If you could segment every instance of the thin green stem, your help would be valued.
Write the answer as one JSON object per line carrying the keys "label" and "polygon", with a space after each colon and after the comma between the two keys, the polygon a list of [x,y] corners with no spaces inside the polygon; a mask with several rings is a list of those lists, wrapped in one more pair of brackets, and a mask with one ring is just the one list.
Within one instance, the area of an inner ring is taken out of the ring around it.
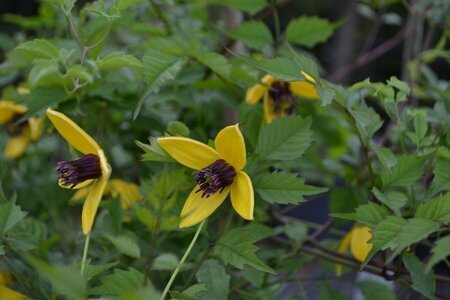
{"label": "thin green stem", "polygon": [[181,268],[189,255],[199,236],[205,222],[205,220],[200,223],[200,224],[190,244],[179,263],[168,282],[160,298],[160,300],[164,300],[167,294]]}
{"label": "thin green stem", "polygon": [[280,21],[278,12],[276,4],[276,1],[272,1],[274,0],[270,1],[273,17],[274,22],[275,34],[274,45],[275,43],[275,48],[277,48],[280,42]]}
{"label": "thin green stem", "polygon": [[82,260],[81,264],[81,268],[80,272],[83,277],[86,265],[87,255],[89,247],[90,237],[90,233],[87,235],[86,236],[84,248]]}

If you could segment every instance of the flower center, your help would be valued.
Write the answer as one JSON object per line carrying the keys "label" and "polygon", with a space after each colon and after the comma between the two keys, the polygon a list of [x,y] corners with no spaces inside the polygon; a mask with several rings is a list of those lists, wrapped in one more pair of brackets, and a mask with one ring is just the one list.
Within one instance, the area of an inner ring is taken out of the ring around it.
{"label": "flower center", "polygon": [[200,186],[196,193],[202,191],[202,198],[207,198],[212,195],[218,192],[222,192],[224,188],[232,184],[233,180],[236,175],[235,169],[221,158],[210,165],[204,168],[193,173],[195,177],[196,183]]}
{"label": "flower center", "polygon": [[282,115],[283,113],[290,114],[294,113],[298,101],[298,97],[293,94],[290,90],[288,82],[282,81],[276,81],[270,86],[269,94],[273,102],[273,112],[277,115]]}
{"label": "flower center", "polygon": [[27,123],[27,121],[23,121],[18,123],[16,122],[24,115],[22,114],[15,114],[13,118],[7,122],[5,124],[6,131],[9,137],[16,137],[22,134],[23,130],[23,129]]}
{"label": "flower center", "polygon": [[72,188],[78,184],[87,180],[99,178],[102,174],[99,157],[93,154],[89,154],[84,156],[79,159],[70,161],[62,161],[57,163],[56,171],[62,185]]}

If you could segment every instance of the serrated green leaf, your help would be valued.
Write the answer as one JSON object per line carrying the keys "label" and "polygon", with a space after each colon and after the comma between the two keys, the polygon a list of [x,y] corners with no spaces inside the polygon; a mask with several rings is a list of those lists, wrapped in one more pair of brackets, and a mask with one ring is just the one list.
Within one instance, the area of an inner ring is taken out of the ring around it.
{"label": "serrated green leaf", "polygon": [[261,10],[266,6],[268,5],[267,1],[265,0],[215,0],[218,4],[225,5],[233,9],[241,10],[247,12],[251,14],[254,14]]}
{"label": "serrated green leaf", "polygon": [[267,126],[262,129],[258,141],[257,150],[262,160],[293,160],[301,157],[312,141],[312,132],[310,129],[311,123],[311,119],[309,118],[305,120],[297,116],[287,117],[275,120]]}
{"label": "serrated green leaf", "polygon": [[249,47],[255,49],[260,49],[264,47],[264,46],[273,42],[272,34],[269,29],[265,23],[260,21],[253,20],[241,23],[239,27],[235,30],[226,34],[236,39],[240,40]]}
{"label": "serrated green leaf", "polygon": [[447,194],[420,204],[415,213],[415,217],[419,218],[423,218],[439,222],[444,224],[450,222],[450,193]]}
{"label": "serrated green leaf", "polygon": [[50,59],[55,59],[57,60],[60,56],[58,49],[46,40],[42,39],[36,39],[34,40],[25,42],[17,46],[13,51],[22,51],[27,53],[33,59],[43,58]]}
{"label": "serrated green leaf", "polygon": [[286,37],[288,41],[294,43],[302,45],[308,47],[313,47],[318,44],[327,40],[331,36],[333,32],[336,27],[336,24],[331,23],[327,20],[322,18],[305,16],[292,20],[288,25],[286,32]]}
{"label": "serrated green leaf", "polygon": [[80,65],[73,65],[67,70],[67,74],[69,77],[73,79],[77,78],[82,82],[92,83],[94,79],[93,75],[85,68]]}
{"label": "serrated green leaf", "polygon": [[425,158],[421,157],[417,157],[412,155],[401,155],[398,159],[397,165],[392,169],[392,176],[388,170],[383,170],[381,174],[382,183],[384,188],[391,186],[407,186],[411,185],[415,182],[422,176]]}
{"label": "serrated green leaf", "polygon": [[141,287],[144,277],[144,275],[138,271],[132,268],[128,270],[115,269],[113,274],[106,276],[100,278],[101,282],[101,285],[96,287],[89,290],[89,294],[107,296],[118,296],[128,291],[132,291]]}
{"label": "serrated green leaf", "polygon": [[28,81],[30,85],[33,89],[37,87],[52,86],[52,85],[63,86],[63,77],[59,70],[58,62],[48,59],[36,59],[34,65],[28,75]]}
{"label": "serrated green leaf", "polygon": [[430,190],[431,197],[443,191],[449,191],[450,189],[450,160],[446,159],[438,159],[435,164],[433,171],[434,175],[433,181]]}
{"label": "serrated green leaf", "polygon": [[285,204],[297,204],[304,201],[304,196],[317,194],[325,192],[329,189],[327,188],[321,188],[305,185],[304,180],[291,173],[278,172],[280,173],[267,173],[261,174],[254,178],[254,187],[256,191],[261,197],[264,200],[270,203]]}
{"label": "serrated green leaf", "polygon": [[87,280],[88,279],[90,279],[118,265],[120,263],[118,262],[113,262],[111,263],[110,263],[98,265],[87,264],[86,267]]}
{"label": "serrated green leaf", "polygon": [[136,258],[139,258],[141,253],[140,250],[139,246],[135,240],[129,237],[124,235],[120,236],[116,236],[106,235],[106,236],[111,243],[116,247],[119,252],[128,256]]}
{"label": "serrated green leaf", "polygon": [[361,205],[356,208],[356,219],[359,223],[364,224],[372,228],[374,228],[377,224],[383,220],[389,215],[389,211],[384,207],[373,203],[369,203],[367,204]]}
{"label": "serrated green leaf", "polygon": [[283,229],[287,236],[294,241],[300,246],[307,237],[308,232],[308,228],[304,223],[298,222],[291,222],[287,224],[286,224],[284,228]]}
{"label": "serrated green leaf", "polygon": [[400,80],[396,77],[395,76],[391,76],[389,80],[387,80],[388,85],[394,87],[403,92],[407,94],[411,93],[410,92],[410,88],[406,82]]}
{"label": "serrated green leaf", "polygon": [[394,292],[385,284],[373,281],[366,280],[366,281],[359,282],[358,285],[363,295],[365,300],[377,300],[381,299],[386,300],[395,300],[397,299]]}
{"label": "serrated green leaf", "polygon": [[361,133],[363,137],[363,141],[367,146],[368,142],[376,132],[382,127],[383,122],[380,117],[373,108],[365,106],[366,105],[362,105],[354,109],[350,109],[350,113],[355,120],[357,124],[358,128]]}
{"label": "serrated green leaf", "polygon": [[321,103],[321,106],[326,106],[332,103],[333,99],[336,97],[336,93],[335,90],[329,87],[323,87],[319,85],[316,86],[318,94],[320,98],[319,99]]}
{"label": "serrated green leaf", "polygon": [[215,260],[206,260],[202,265],[196,275],[198,282],[206,287],[207,291],[202,291],[198,294],[198,298],[202,300],[207,300],[211,299],[224,300],[228,299],[229,288],[230,282],[230,276],[226,274],[225,268]]}
{"label": "serrated green leaf", "polygon": [[395,191],[390,191],[382,193],[383,192],[379,191],[376,187],[373,187],[372,192],[378,200],[379,200],[391,209],[396,215],[401,216],[401,212],[400,209],[407,203],[408,199],[405,194]]}
{"label": "serrated green leaf", "polygon": [[16,205],[14,200],[9,200],[8,202],[0,204],[0,238],[18,223],[25,218],[26,214],[25,212],[21,210],[20,206]]}
{"label": "serrated green leaf", "polygon": [[430,271],[434,265],[443,260],[450,255],[450,236],[446,236],[436,241],[434,246],[432,250],[432,255],[427,264],[426,268],[426,272]]}
{"label": "serrated green leaf", "polygon": [[370,142],[370,147],[371,149],[375,154],[383,165],[383,166],[389,170],[394,167],[397,163],[397,159],[394,154],[390,149],[384,147],[380,147],[376,146],[371,143]]}
{"label": "serrated green leaf", "polygon": [[47,108],[56,106],[59,103],[67,99],[67,95],[63,88],[55,87],[41,87],[32,90],[30,95],[25,100],[25,102],[28,107],[28,112],[18,121],[23,121],[29,118],[34,116],[43,114],[47,109]]}
{"label": "serrated green leaf", "polygon": [[138,59],[132,55],[118,52],[114,52],[107,55],[101,59],[97,61],[97,65],[100,70],[108,69],[111,68],[126,67],[143,68],[143,63]]}
{"label": "serrated green leaf", "polygon": [[141,159],[144,161],[150,161],[171,162],[175,162],[175,160],[168,155],[158,144],[155,138],[149,138],[149,144],[145,144],[139,141],[135,141],[136,145],[140,148],[146,152],[142,155]]}
{"label": "serrated green leaf", "polygon": [[235,228],[226,232],[214,246],[214,253],[220,257],[226,264],[228,263],[242,270],[244,265],[248,265],[258,270],[270,273],[275,274],[274,270],[269,267],[257,257],[256,252],[259,249],[253,243],[252,237],[249,232],[240,228]]}
{"label": "serrated green leaf", "polygon": [[195,284],[182,292],[170,291],[170,294],[173,299],[178,300],[197,300],[198,298],[198,294],[205,291],[208,291],[204,284]]}
{"label": "serrated green leaf", "polygon": [[435,299],[436,282],[434,272],[425,273],[424,271],[425,265],[415,256],[411,254],[407,253],[403,257],[403,261],[406,268],[410,273],[413,283],[412,288],[429,299]]}
{"label": "serrated green leaf", "polygon": [[301,74],[301,70],[297,66],[293,59],[284,58],[280,57],[272,59],[259,60],[255,60],[247,56],[237,53],[230,51],[232,54],[244,62],[273,76],[281,80],[290,81],[304,81],[305,77]]}
{"label": "serrated green leaf", "polygon": [[317,82],[319,78],[319,74],[318,69],[316,64],[313,60],[302,53],[298,53],[294,48],[287,43],[287,46],[291,54],[294,61],[299,68],[301,70],[305,72],[315,79]]}
{"label": "serrated green leaf", "polygon": [[228,79],[230,75],[232,67],[230,63],[228,61],[224,56],[217,53],[211,52],[207,52],[209,53],[193,53],[193,56],[200,62],[209,68],[214,72],[223,78]]}

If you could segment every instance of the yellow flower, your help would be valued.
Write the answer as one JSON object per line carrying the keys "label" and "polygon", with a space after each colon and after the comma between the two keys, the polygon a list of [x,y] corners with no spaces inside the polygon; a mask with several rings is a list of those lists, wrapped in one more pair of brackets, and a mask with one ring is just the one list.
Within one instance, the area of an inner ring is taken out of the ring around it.
{"label": "yellow flower", "polygon": [[0,270],[0,299],[17,300],[22,300],[26,298],[26,296],[7,287],[11,282],[12,280],[10,273]]}
{"label": "yellow flower", "polygon": [[[110,194],[114,198],[119,197],[121,204],[122,209],[127,210],[131,208],[134,203],[143,199],[143,197],[140,193],[137,185],[133,183],[130,183],[120,179],[110,179],[106,186],[103,194],[106,195]],[[78,189],[71,199],[71,201],[77,201],[82,199],[87,196],[91,188],[89,187]]]}
{"label": "yellow flower", "polygon": [[313,99],[320,99],[315,86],[315,80],[308,74],[302,71],[301,73],[306,77],[307,81],[303,81],[289,82],[280,80],[270,75],[265,75],[261,80],[263,84],[257,84],[247,90],[246,95],[246,102],[250,104],[256,104],[262,97],[266,124],[269,123],[276,119],[284,116],[287,114],[292,114],[294,111],[298,102],[298,96]]}
{"label": "yellow flower", "polygon": [[254,200],[254,193],[252,183],[248,175],[242,170],[246,164],[246,151],[244,139],[237,123],[236,125],[226,127],[219,132],[215,139],[215,149],[207,145],[192,139],[183,137],[162,137],[157,140],[159,145],[171,156],[180,163],[187,167],[195,170],[194,175],[197,184],[188,197],[181,212],[181,228],[188,227],[197,224],[211,215],[230,193],[231,202],[234,209],[243,219],[253,220]]}
{"label": "yellow flower", "polygon": [[[341,243],[338,250],[339,253],[346,253],[349,247],[352,254],[358,261],[363,262],[369,253],[373,245],[368,241],[373,237],[368,226],[355,226],[344,238]],[[336,275],[340,276],[342,272],[342,265],[336,265]]]}
{"label": "yellow flower", "polygon": [[4,125],[8,136],[9,136],[4,152],[4,157],[11,159],[17,158],[23,154],[32,140],[34,141],[39,139],[42,133],[44,122],[44,117],[37,118],[33,118],[17,123],[17,121],[29,110],[26,106],[14,103],[14,102],[6,100],[0,100],[0,125]]}
{"label": "yellow flower", "polygon": [[87,235],[91,232],[96,213],[101,199],[111,173],[111,168],[108,163],[103,151],[91,136],[90,136],[75,123],[65,115],[49,108],[47,111],[47,116],[64,139],[74,148],[85,155],[78,160],[57,162],[57,172],[59,179],[59,185],[64,188],[77,189],[93,184],[87,196],[83,206],[82,217],[82,229],[84,234]]}

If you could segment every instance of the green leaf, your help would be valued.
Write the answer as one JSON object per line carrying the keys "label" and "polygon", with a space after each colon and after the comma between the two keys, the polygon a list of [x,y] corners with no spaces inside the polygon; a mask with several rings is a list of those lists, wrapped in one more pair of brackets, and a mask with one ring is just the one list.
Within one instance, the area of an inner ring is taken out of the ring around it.
{"label": "green leaf", "polygon": [[179,121],[171,121],[167,126],[167,130],[169,134],[173,136],[177,136],[188,137],[190,132],[189,128],[183,123]]}
{"label": "green leaf", "polygon": [[382,170],[381,176],[382,182],[384,189],[390,186],[409,186],[416,182],[422,175],[425,161],[425,158],[411,155],[403,155],[398,158],[397,165],[392,169],[392,174],[387,170]]}
{"label": "green leaf", "polygon": [[182,292],[170,291],[170,294],[173,299],[178,300],[197,300],[198,298],[198,294],[205,291],[209,291],[208,290],[203,284],[195,284]]}
{"label": "green leaf", "polygon": [[439,222],[444,224],[450,222],[450,193],[447,194],[420,204],[415,213],[415,217],[419,218],[423,218]]}
{"label": "green leaf", "polygon": [[254,14],[261,10],[268,5],[267,1],[265,0],[214,0],[219,4],[224,5],[229,7],[233,9],[241,10],[248,13],[253,15]]}
{"label": "green leaf", "polygon": [[433,254],[429,260],[426,267],[426,272],[429,272],[435,264],[443,260],[450,255],[450,236],[446,236],[436,241],[432,251]]}
{"label": "green leaf", "polygon": [[176,255],[175,255],[171,253],[164,253],[155,258],[152,269],[162,271],[171,271],[175,270],[179,263],[179,260]]}
{"label": "green leaf", "polygon": [[325,106],[331,104],[333,100],[336,96],[336,91],[333,89],[329,87],[323,87],[319,85],[316,85],[317,91],[320,98],[321,106]]}
{"label": "green leaf", "polygon": [[300,81],[305,80],[305,77],[301,74],[301,70],[297,66],[293,59],[283,58],[279,58],[260,60],[255,60],[247,56],[230,51],[232,54],[244,62],[273,76],[281,80],[290,81]]}
{"label": "green leaf", "polygon": [[198,294],[198,298],[207,300],[211,299],[224,300],[228,299],[229,288],[230,282],[230,276],[226,274],[225,268],[215,260],[206,260],[202,265],[196,275],[198,282],[206,287],[207,291],[202,291]]}
{"label": "green leaf", "polygon": [[351,109],[350,112],[352,116],[355,120],[357,124],[359,130],[363,136],[363,140],[366,146],[368,142],[378,129],[382,126],[383,122],[380,117],[373,108],[365,106],[366,105],[362,105],[354,109]]}
{"label": "green leaf", "polygon": [[258,141],[257,150],[262,160],[293,160],[301,157],[312,141],[312,131],[310,130],[311,122],[311,117],[305,120],[298,116],[293,116],[275,120],[267,126],[262,129]]}
{"label": "green leaf", "polygon": [[390,171],[397,163],[397,159],[394,154],[390,149],[384,147],[380,147],[376,146],[372,143],[370,143],[370,147],[372,151],[373,151],[385,168],[386,168]]}
{"label": "green leaf", "polygon": [[86,269],[87,278],[90,279],[108,270],[113,267],[117,266],[119,264],[118,260],[117,262],[114,262],[105,264],[97,265],[87,264]]}
{"label": "green leaf", "polygon": [[403,92],[407,94],[411,93],[410,92],[410,88],[406,82],[400,80],[396,77],[395,76],[391,76],[389,80],[387,81],[388,85],[394,87]]}
{"label": "green leaf", "polygon": [[428,273],[424,272],[425,266],[417,257],[411,254],[407,253],[408,254],[403,255],[403,262],[406,268],[409,272],[413,283],[412,288],[429,299],[435,299],[436,282],[434,273],[430,272]]}
{"label": "green leaf", "polygon": [[58,59],[60,56],[58,49],[46,40],[42,39],[37,39],[25,42],[17,46],[14,50],[16,52],[25,52],[32,60],[40,58],[53,59]]}
{"label": "green leaf", "polygon": [[142,161],[150,161],[171,162],[175,162],[175,160],[168,155],[158,144],[155,138],[150,137],[152,138],[149,138],[149,144],[145,144],[139,141],[135,141],[136,145],[140,148],[146,152],[141,156]]}
{"label": "green leaf", "polygon": [[137,4],[143,1],[144,0],[119,0],[117,7],[120,10],[124,10],[128,8],[133,5]]}
{"label": "green leaf", "polygon": [[359,288],[360,288],[365,300],[377,300],[381,299],[386,300],[395,300],[397,299],[394,292],[385,284],[380,283],[378,282],[366,280],[358,283]]}
{"label": "green leaf", "polygon": [[52,85],[57,86],[57,85],[62,86],[63,84],[63,77],[59,70],[59,66],[57,62],[49,59],[39,59],[34,62],[34,65],[30,72],[28,76],[28,81],[30,85],[33,89],[37,87],[52,86]]}
{"label": "green leaf", "polygon": [[90,290],[89,289],[89,294],[107,296],[118,296],[128,291],[131,291],[140,288],[144,279],[144,275],[138,271],[132,268],[128,270],[115,269],[113,274],[106,276],[100,278],[102,284]]}
{"label": "green leaf", "polygon": [[243,22],[236,30],[226,33],[230,36],[234,38],[242,41],[246,45],[251,48],[259,50],[264,47],[264,46],[273,42],[272,34],[267,26],[264,22],[252,20],[252,21]]}
{"label": "green leaf", "polygon": [[112,68],[124,67],[143,68],[143,63],[138,59],[132,55],[118,52],[114,52],[107,55],[101,59],[97,62],[98,68],[101,70]]}
{"label": "green leaf", "polygon": [[74,79],[76,78],[80,79],[81,83],[85,82],[90,83],[92,83],[94,79],[93,75],[85,68],[80,65],[73,65],[67,70],[67,74],[70,78]]}
{"label": "green leaf", "polygon": [[30,256],[26,256],[25,258],[41,276],[48,280],[55,290],[69,298],[82,299],[86,298],[86,282],[81,276],[78,270],[72,268],[67,266],[55,265],[50,265],[36,258]]}
{"label": "green leaf", "polygon": [[308,231],[308,227],[304,224],[300,222],[291,222],[287,224],[286,224],[284,228],[284,231],[289,238],[293,240],[300,246],[307,237]]}
{"label": "green leaf", "polygon": [[280,172],[278,173],[267,173],[259,174],[254,180],[254,187],[256,191],[261,197],[264,200],[270,203],[285,204],[297,204],[304,201],[304,196],[317,194],[325,192],[329,189],[327,188],[321,188],[305,185],[304,180],[291,173]]}
{"label": "green leaf", "polygon": [[106,235],[106,236],[110,241],[117,249],[120,253],[130,256],[130,257],[139,258],[141,254],[139,246],[135,240],[125,235],[117,236]]}
{"label": "green leaf", "polygon": [[288,41],[294,43],[302,45],[308,47],[312,48],[316,45],[325,41],[332,35],[334,30],[337,26],[337,24],[330,23],[328,20],[321,18],[304,16],[299,18],[292,20],[288,25],[286,32],[286,37]]}
{"label": "green leaf", "polygon": [[224,56],[217,53],[211,52],[207,52],[209,53],[193,53],[193,56],[200,62],[209,68],[214,72],[223,78],[228,79],[230,75],[232,68],[231,64],[228,61]]}
{"label": "green leaf", "polygon": [[449,191],[450,189],[450,160],[446,159],[438,159],[435,164],[433,172],[434,176],[430,191],[431,196],[433,196],[443,191]]}
{"label": "green leaf", "polygon": [[294,61],[299,68],[301,70],[302,70],[318,81],[319,77],[319,73],[318,70],[317,65],[313,60],[302,53],[299,53],[287,43],[287,46],[292,55],[292,57]]}
{"label": "green leaf", "polygon": [[6,233],[18,223],[25,218],[27,213],[21,210],[20,206],[16,205],[14,200],[9,200],[8,202],[0,204],[0,238],[4,236]]}
{"label": "green leaf", "polygon": [[41,87],[32,90],[30,95],[26,99],[26,104],[28,107],[28,112],[18,121],[23,121],[31,117],[44,114],[47,108],[56,106],[59,103],[67,99],[67,95],[65,91],[61,88],[57,87]]}
{"label": "green leaf", "polygon": [[382,193],[383,192],[379,191],[376,187],[373,187],[372,192],[378,200],[379,200],[391,209],[396,215],[401,216],[401,212],[400,209],[407,203],[408,199],[405,194],[395,191],[390,191]]}
{"label": "green leaf", "polygon": [[120,18],[121,15],[119,9],[114,5],[117,3],[113,3],[107,0],[106,5],[104,1],[105,0],[96,0],[96,1],[90,4],[85,6],[86,11],[102,16],[109,20],[115,19],[116,18]]}
{"label": "green leaf", "polygon": [[356,219],[359,223],[364,224],[372,228],[373,228],[379,223],[383,220],[389,215],[389,211],[384,207],[373,203],[369,203],[367,204],[361,205],[356,208]]}
{"label": "green leaf", "polygon": [[226,232],[214,246],[214,253],[220,257],[224,262],[242,270],[246,264],[258,270],[270,273],[275,274],[275,271],[269,267],[262,261],[255,254],[258,249],[253,243],[254,240],[247,230],[243,230],[242,228],[235,228]]}
{"label": "green leaf", "polygon": [[[333,188],[330,192],[330,200],[328,204],[329,212],[334,215],[335,214],[340,215],[343,213],[353,213],[359,204],[365,203],[361,199],[367,199],[367,192],[365,189],[358,187],[352,186],[350,187],[341,187]],[[353,215],[356,217],[356,214]],[[351,219],[354,220],[354,218]]]}

